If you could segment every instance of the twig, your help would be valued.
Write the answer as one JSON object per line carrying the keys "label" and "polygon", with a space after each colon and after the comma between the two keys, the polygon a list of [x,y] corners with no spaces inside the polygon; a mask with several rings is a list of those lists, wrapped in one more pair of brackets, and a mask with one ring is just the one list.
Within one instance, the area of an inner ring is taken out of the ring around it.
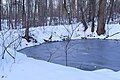
{"label": "twig", "polygon": [[6,48],[7,53],[14,59],[16,58],[12,55],[11,54]]}
{"label": "twig", "polygon": [[117,32],[109,36],[106,36],[105,39],[113,36],[120,33],[120,32]]}
{"label": "twig", "polygon": [[4,50],[2,55],[2,59],[4,59],[4,55],[6,50],[8,54],[14,59],[15,59],[7,50],[8,47],[13,43],[20,38],[20,36],[13,41],[7,46],[5,47],[5,44],[4,47],[5,49]]}

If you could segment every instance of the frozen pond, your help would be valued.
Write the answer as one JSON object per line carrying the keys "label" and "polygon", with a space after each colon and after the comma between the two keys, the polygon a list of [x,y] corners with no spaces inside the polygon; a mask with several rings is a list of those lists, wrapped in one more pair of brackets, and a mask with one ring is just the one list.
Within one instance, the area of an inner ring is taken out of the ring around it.
{"label": "frozen pond", "polygon": [[19,51],[25,54],[30,57],[34,57],[33,58],[47,61],[59,64],[66,65],[66,52],[67,54],[67,65],[73,67],[79,68],[85,70],[90,70],[90,71],[94,70],[108,68],[106,69],[111,69],[115,71],[119,71],[120,69],[120,41],[112,40],[102,40],[94,39],[91,39],[87,40],[74,40],[70,41],[70,42],[67,47],[67,41],[57,42],[44,43],[40,45],[26,48]]}

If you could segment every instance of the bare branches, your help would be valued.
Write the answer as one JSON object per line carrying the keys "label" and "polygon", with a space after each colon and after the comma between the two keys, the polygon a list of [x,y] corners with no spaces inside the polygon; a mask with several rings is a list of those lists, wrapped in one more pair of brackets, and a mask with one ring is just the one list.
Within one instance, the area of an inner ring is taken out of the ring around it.
{"label": "bare branches", "polygon": [[70,29],[66,29],[68,28],[64,26],[69,35],[68,36],[66,40],[65,39],[65,44],[64,48],[65,52],[65,65],[68,66],[68,54],[70,47],[73,47],[69,45],[72,37],[74,33],[81,23],[80,23],[76,26],[69,25],[71,26],[68,26],[72,28]]}
{"label": "bare branches", "polygon": [[4,50],[2,54],[2,59],[4,59],[4,55],[6,51],[14,60],[15,58],[7,49],[16,41],[20,38],[20,36],[11,42],[6,46],[5,45],[3,42],[3,46]]}

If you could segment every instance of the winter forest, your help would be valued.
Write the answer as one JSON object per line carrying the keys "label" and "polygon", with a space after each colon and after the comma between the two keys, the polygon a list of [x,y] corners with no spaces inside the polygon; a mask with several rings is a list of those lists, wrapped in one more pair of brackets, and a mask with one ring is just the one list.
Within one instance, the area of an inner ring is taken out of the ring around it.
{"label": "winter forest", "polygon": [[0,80],[102,80],[120,80],[120,40],[120,0],[0,0]]}

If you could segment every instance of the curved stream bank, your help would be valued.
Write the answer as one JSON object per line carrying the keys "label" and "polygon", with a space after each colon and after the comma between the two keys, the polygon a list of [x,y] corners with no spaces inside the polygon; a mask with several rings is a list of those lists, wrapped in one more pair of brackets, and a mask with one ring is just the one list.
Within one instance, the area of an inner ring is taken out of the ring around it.
{"label": "curved stream bank", "polygon": [[70,41],[69,45],[67,46],[66,47],[67,42],[65,41],[60,42],[56,42],[44,43],[40,45],[29,47],[18,51],[20,52],[27,55],[28,57],[32,57],[33,58],[48,61],[54,63],[60,64],[62,65],[66,65],[66,51],[67,53],[67,65],[72,67],[79,68],[85,70],[91,71],[94,70],[108,68],[106,69],[111,69],[115,71],[119,71],[120,69],[120,41],[112,40],[105,40],[93,39],[90,39],[86,40],[74,40]]}

